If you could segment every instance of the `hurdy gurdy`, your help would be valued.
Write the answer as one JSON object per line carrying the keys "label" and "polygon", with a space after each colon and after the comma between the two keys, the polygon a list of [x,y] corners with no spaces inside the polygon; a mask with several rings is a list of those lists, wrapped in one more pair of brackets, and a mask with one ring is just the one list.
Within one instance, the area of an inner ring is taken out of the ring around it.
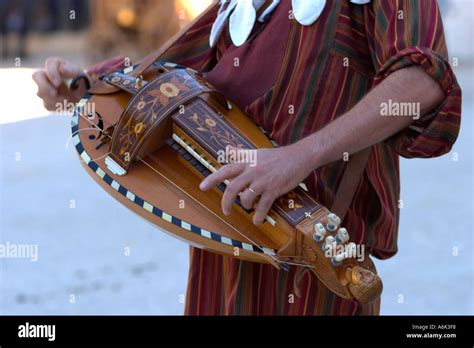
{"label": "hurdy gurdy", "polygon": [[[229,217],[223,214],[220,202],[228,181],[222,183],[212,191],[204,192],[199,189],[200,181],[226,164],[219,160],[228,145],[243,149],[269,148],[275,144],[239,108],[214,88],[197,72],[184,67],[158,61],[162,54],[181,34],[177,34],[170,42],[144,59],[141,64],[102,77],[77,104],[72,118],[72,139],[84,166],[99,185],[124,205],[156,226],[196,247],[248,261],[267,263],[285,271],[290,266],[303,267],[311,271],[333,292],[341,297],[367,303],[377,300],[382,292],[382,283],[369,256],[359,260],[356,256],[357,246],[352,242],[346,229],[340,226],[341,218],[313,199],[302,185],[276,200],[263,224],[256,226],[252,223],[253,211],[243,208],[238,198]],[[345,211],[348,202],[343,202],[336,210]],[[351,192],[350,185],[341,191]]]}
{"label": "hurdy gurdy", "polygon": [[253,212],[241,206],[238,198],[231,214],[227,217],[221,212],[220,200],[228,182],[224,182],[211,192],[203,192],[198,188],[201,180],[226,164],[218,160],[229,144],[243,150],[273,147],[271,140],[235,105],[216,90],[197,72],[173,64],[154,62],[138,77],[133,76],[134,67],[105,76],[101,80],[101,85],[107,84],[110,89],[93,86],[77,105],[72,122],[73,141],[84,165],[95,180],[117,200],[155,225],[196,247],[249,261],[269,263],[282,270],[294,265],[308,268],[334,293],[344,298],[351,298],[363,303],[372,302],[380,296],[382,284],[369,257],[361,261],[356,260],[357,246],[351,242],[348,231],[340,225],[341,219],[313,199],[303,187],[298,187],[276,200],[263,225],[256,226],[251,223]]}

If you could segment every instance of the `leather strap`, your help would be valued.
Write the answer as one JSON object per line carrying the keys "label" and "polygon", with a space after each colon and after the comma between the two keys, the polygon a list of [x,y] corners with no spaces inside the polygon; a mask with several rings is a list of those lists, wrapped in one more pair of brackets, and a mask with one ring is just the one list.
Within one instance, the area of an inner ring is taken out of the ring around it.
{"label": "leather strap", "polygon": [[370,147],[353,154],[348,164],[342,178],[334,199],[331,211],[343,220],[355,195],[358,186],[360,182],[368,161],[372,147]]}
{"label": "leather strap", "polygon": [[[161,56],[175,44],[188,31],[197,23],[211,11],[215,8],[216,4],[212,4],[205,11],[181,30],[177,33],[169,40],[158,49],[152,52],[139,62],[139,66],[129,73],[128,75],[133,77],[137,77],[143,74],[155,61],[159,60]],[[116,92],[120,90],[120,89],[107,83],[104,81],[98,81],[89,91],[89,93],[94,94],[106,94]]]}

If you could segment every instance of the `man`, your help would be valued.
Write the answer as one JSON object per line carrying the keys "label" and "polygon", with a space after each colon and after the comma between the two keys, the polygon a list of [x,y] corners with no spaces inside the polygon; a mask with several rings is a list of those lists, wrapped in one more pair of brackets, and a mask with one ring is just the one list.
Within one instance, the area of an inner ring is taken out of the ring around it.
{"label": "man", "polygon": [[[399,155],[407,158],[439,156],[449,152],[458,134],[460,122],[461,91],[449,65],[440,14],[436,1],[290,1],[239,1],[221,1],[221,6],[215,5],[163,55],[164,59],[188,66],[205,73],[208,81],[234,101],[281,146],[277,148],[258,150],[256,166],[240,163],[229,164],[202,182],[201,189],[207,190],[226,179],[232,179],[222,199],[222,210],[228,213],[238,193],[245,208],[255,207],[254,224],[261,223],[274,200],[304,181],[314,198],[326,206],[331,206],[347,164],[347,156],[372,146],[365,171],[350,204],[343,224],[351,231],[351,241],[365,246],[366,252],[380,259],[391,257],[397,252],[399,181]],[[335,296],[312,274],[293,267],[289,272],[279,271],[268,265],[250,263],[192,248],[186,308],[186,314],[207,315],[221,314],[294,315],[323,314],[344,315],[379,314],[379,304],[362,305]],[[45,70],[34,75],[46,106],[53,106],[62,77],[81,73],[71,63],[56,59],[49,59]],[[108,70],[94,68],[92,72],[99,73]]]}

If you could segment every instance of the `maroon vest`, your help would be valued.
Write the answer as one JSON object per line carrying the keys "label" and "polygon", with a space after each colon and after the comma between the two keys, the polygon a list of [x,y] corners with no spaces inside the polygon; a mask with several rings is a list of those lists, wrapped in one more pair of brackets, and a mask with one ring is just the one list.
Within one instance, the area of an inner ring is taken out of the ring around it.
{"label": "maroon vest", "polygon": [[246,43],[239,47],[232,44],[227,24],[218,43],[219,62],[207,75],[206,79],[220,91],[244,110],[247,106],[270,89],[277,80],[284,56],[285,49],[287,45],[291,22],[289,18],[291,7],[291,1],[283,1],[263,24],[257,21],[252,33]]}

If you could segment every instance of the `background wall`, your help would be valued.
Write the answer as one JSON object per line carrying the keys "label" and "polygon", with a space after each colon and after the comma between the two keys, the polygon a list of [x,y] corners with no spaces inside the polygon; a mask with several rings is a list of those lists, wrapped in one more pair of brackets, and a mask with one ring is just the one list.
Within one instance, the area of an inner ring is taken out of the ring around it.
{"label": "background wall", "polygon": [[[8,15],[8,32],[2,35],[0,45],[4,51],[0,66],[0,92],[2,104],[0,117],[0,243],[37,244],[39,249],[38,261],[32,262],[28,259],[0,258],[0,314],[182,314],[188,263],[188,246],[165,235],[114,201],[94,183],[82,168],[70,143],[69,115],[50,115],[42,106],[30,77],[34,69],[42,66],[45,58],[50,55],[66,57],[86,66],[108,52],[139,56],[146,49],[136,43],[153,30],[141,32],[134,23],[135,15],[154,2],[150,0],[148,4],[144,1],[118,1],[116,11],[106,29],[100,28],[89,13],[90,5],[87,1],[64,4],[54,11],[46,2],[34,12],[36,20],[24,34],[24,49],[16,47],[23,26],[21,14]],[[473,27],[474,3],[468,0],[442,1],[447,38],[453,66],[463,90],[463,121],[460,137],[451,153],[441,158],[426,160],[401,160],[403,206],[399,235],[399,252],[393,259],[376,262],[385,286],[382,305],[382,314],[473,314],[473,258],[472,254],[473,178],[472,140],[473,136]],[[193,0],[193,8],[167,0],[171,26],[180,27],[204,6],[205,2]],[[69,10],[80,5],[77,15],[80,23],[71,23]],[[97,34],[102,31],[104,38],[116,37],[119,44],[113,44]],[[7,0],[0,2],[1,15],[5,15]],[[141,47],[130,50],[134,43]]]}

